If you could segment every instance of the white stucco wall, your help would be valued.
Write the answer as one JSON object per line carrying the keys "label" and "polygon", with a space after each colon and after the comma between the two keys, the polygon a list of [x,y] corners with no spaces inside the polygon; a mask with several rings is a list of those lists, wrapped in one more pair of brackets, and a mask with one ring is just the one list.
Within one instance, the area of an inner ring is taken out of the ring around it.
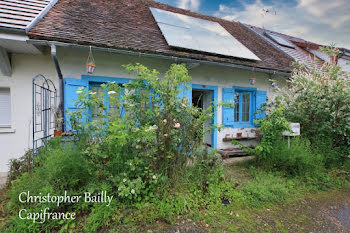
{"label": "white stucco wall", "polygon": [[[58,88],[58,80],[54,66],[48,51],[43,55],[34,55],[12,54],[12,63],[13,73],[11,77],[5,77],[0,75],[0,87],[11,87],[12,125],[11,129],[0,129],[0,172],[8,171],[8,159],[21,157],[27,149],[31,148],[32,140],[32,77],[39,73],[55,81]],[[192,77],[192,83],[197,84],[218,86],[218,101],[221,102],[222,98],[222,88],[229,88],[233,86],[253,87],[249,85],[249,78],[254,77],[256,81],[255,87],[259,90],[264,90],[268,92],[268,97],[272,95],[272,89],[269,79],[285,80],[275,75],[273,76],[263,73],[225,67],[206,65],[200,65],[188,71]],[[161,74],[167,70],[173,61],[150,58],[123,55],[101,52],[93,52],[97,68],[93,76],[103,76],[123,78],[134,78],[128,74],[121,65],[138,62],[143,64],[150,68],[156,68]],[[62,72],[65,78],[73,78],[80,79],[82,75],[86,75],[85,65],[88,54],[87,50],[74,49],[68,48],[58,48],[58,56]],[[226,134],[235,136],[237,132],[243,132],[243,136],[255,134],[251,129],[239,129],[225,128],[218,134],[217,141],[218,148],[224,148],[233,147],[230,143],[222,141]],[[220,107],[218,110],[218,124],[222,124],[222,111]]]}
{"label": "white stucco wall", "polygon": [[3,76],[0,72],[0,87],[10,87],[11,99],[11,128],[0,128],[0,172],[6,172],[8,169],[8,163],[11,158],[17,158],[22,156],[32,145],[32,79],[36,74],[41,73],[52,80],[56,80],[56,74],[50,56],[17,54],[12,54],[11,58],[12,70],[12,77]]}
{"label": "white stucco wall", "polygon": [[[189,70],[189,74],[191,75],[193,84],[197,84],[218,86],[218,101],[222,102],[222,88],[231,88],[231,86],[254,87],[260,90],[267,91],[269,100],[274,96],[274,89],[271,85],[270,79],[274,79],[281,85],[285,85],[285,77],[247,70],[237,69],[226,67],[207,65],[200,65]],[[105,76],[123,78],[132,78],[121,65],[138,62],[143,64],[150,68],[156,69],[162,74],[168,69],[172,62],[167,60],[112,54],[108,54],[100,52],[95,52],[94,56],[96,64],[96,70],[93,75],[98,76]],[[64,77],[81,78],[81,74],[86,74],[85,69],[85,60],[88,55],[88,51],[67,49],[61,49],[59,55],[60,63]],[[230,142],[223,142],[223,138],[227,135],[235,137],[237,132],[242,132],[242,135],[252,137],[255,135],[255,129],[250,128],[248,129],[225,127],[217,134],[217,147],[221,149],[234,147]],[[222,124],[222,110],[219,106],[217,116],[218,124]],[[256,78],[256,84],[252,86],[248,83],[251,77]],[[254,141],[248,141],[242,143],[254,144]]]}

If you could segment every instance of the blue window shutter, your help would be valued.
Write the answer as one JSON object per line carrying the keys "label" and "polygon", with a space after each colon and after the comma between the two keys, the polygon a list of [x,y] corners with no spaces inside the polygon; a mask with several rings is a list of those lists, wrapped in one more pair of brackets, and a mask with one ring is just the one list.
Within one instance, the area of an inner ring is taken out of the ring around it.
{"label": "blue window shutter", "polygon": [[[222,111],[222,118],[223,125],[228,126],[232,126],[234,123],[234,108],[223,106]],[[223,92],[222,97],[223,103],[232,104],[234,104],[234,90],[231,88],[222,88]]]}
{"label": "blue window shutter", "polygon": [[188,101],[188,103],[191,107],[192,103],[192,84],[188,83],[186,83],[186,86],[182,83],[179,88],[180,89],[180,93],[178,94],[178,98],[183,98],[185,97]]}
{"label": "blue window shutter", "polygon": [[[124,101],[125,89],[123,86],[120,90],[120,97],[121,103],[124,103],[125,99]],[[124,107],[119,110],[121,115],[121,116],[125,116],[125,111]]]}
{"label": "blue window shutter", "polygon": [[72,129],[69,121],[67,112],[69,112],[77,110],[77,108],[74,103],[74,102],[78,97],[79,94],[75,92],[81,87],[83,87],[87,89],[89,84],[87,80],[76,79],[70,78],[65,78],[64,81],[64,105],[65,111],[64,115],[65,125],[65,130],[68,131]]}
{"label": "blue window shutter", "polygon": [[255,119],[261,119],[265,117],[265,113],[259,112],[261,111],[261,107],[266,103],[267,99],[267,92],[265,91],[256,91],[255,110],[256,112]]}

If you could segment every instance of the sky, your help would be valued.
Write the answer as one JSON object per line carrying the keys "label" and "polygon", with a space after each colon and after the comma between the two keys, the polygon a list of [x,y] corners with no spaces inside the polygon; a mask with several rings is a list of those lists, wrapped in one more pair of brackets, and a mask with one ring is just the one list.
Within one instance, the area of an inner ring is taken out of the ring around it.
{"label": "sky", "polygon": [[299,37],[307,40],[325,45],[333,45],[350,49],[350,0],[171,0],[155,0],[161,2],[178,7],[229,20],[237,21],[261,27],[293,36]]}

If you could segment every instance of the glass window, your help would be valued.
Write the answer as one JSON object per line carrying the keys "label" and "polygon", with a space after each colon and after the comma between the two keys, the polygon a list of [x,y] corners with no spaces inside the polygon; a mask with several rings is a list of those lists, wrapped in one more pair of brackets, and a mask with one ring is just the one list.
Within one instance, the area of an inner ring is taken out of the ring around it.
{"label": "glass window", "polygon": [[249,121],[250,102],[250,93],[245,93],[243,94],[242,95],[243,98],[242,103],[242,121],[247,122]]}
{"label": "glass window", "polygon": [[234,121],[237,122],[250,122],[251,118],[250,114],[251,96],[251,92],[237,92],[235,93],[234,102]]}
{"label": "glass window", "polygon": [[240,99],[240,95],[239,93],[235,93],[234,104],[234,121],[239,121],[239,113],[240,103],[239,105]]}
{"label": "glass window", "polygon": [[0,88],[0,127],[10,127],[11,123],[11,113],[10,88]]}
{"label": "glass window", "polygon": [[[104,105],[108,105],[107,109],[108,113],[113,114],[123,115],[123,109],[118,108],[121,107],[118,105],[121,100],[121,96],[124,95],[124,89],[125,89],[122,84],[119,84],[120,88],[120,93],[118,98],[118,96],[114,96],[118,99],[113,99],[113,101],[109,103],[107,103],[107,99],[106,95],[107,95],[108,96],[107,92],[106,94],[104,97],[100,93],[104,91],[103,88],[99,85],[101,84],[94,84],[90,86],[91,91],[97,93],[93,96],[98,97],[99,97],[100,101],[102,97],[103,98],[105,98]],[[101,106],[96,106],[91,109],[92,116],[92,120],[98,120],[98,115],[100,114],[104,114],[106,113]]]}
{"label": "glass window", "polygon": [[[99,111],[101,111],[98,106],[94,106],[92,109],[92,120],[98,120],[97,114],[98,116],[99,112]],[[92,86],[91,89],[91,91],[96,93],[95,96],[99,96],[97,97],[101,98],[100,94],[103,90],[101,86]]]}
{"label": "glass window", "polygon": [[121,108],[120,110],[120,105],[119,105],[122,100],[122,96],[124,95],[124,87],[122,85],[118,85],[120,86],[120,90],[119,97],[117,96],[113,96],[116,98],[113,98],[112,102],[108,103],[109,107],[109,114],[112,115],[118,115],[122,114],[123,110]]}

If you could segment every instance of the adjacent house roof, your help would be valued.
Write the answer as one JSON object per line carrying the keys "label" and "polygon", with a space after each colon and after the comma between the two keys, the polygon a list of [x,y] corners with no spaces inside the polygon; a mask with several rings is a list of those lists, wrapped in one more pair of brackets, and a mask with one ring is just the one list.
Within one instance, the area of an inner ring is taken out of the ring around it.
{"label": "adjacent house roof", "polygon": [[[177,8],[149,0],[60,0],[28,33],[31,39],[46,40],[71,43],[83,45],[91,45],[100,47],[113,48],[142,52],[187,58],[246,66],[279,71],[290,72],[293,59],[264,40],[243,25],[237,22],[233,22]],[[217,22],[229,32],[234,37],[261,59],[261,61],[255,61],[217,55],[195,51],[179,49],[169,47],[150,11],[149,7],[156,8],[203,19]]]}
{"label": "adjacent house roof", "polygon": [[[288,55],[294,60],[304,64],[309,68],[319,68],[325,63],[332,62],[332,58],[331,58],[324,52],[320,51],[320,47],[323,47],[323,45],[318,44],[299,38],[287,35],[273,31],[258,27],[250,25],[244,25],[253,31],[262,38],[270,43],[274,46]],[[340,53],[336,60],[337,64],[341,67],[343,71],[350,73],[350,50],[343,48],[338,48]],[[281,41],[276,40],[272,37],[278,37],[287,42],[287,44],[281,43]],[[292,44],[292,46],[288,46],[288,43]]]}
{"label": "adjacent house roof", "polygon": [[[312,53],[308,50],[318,50],[321,45],[310,42],[303,39],[287,35],[273,31],[258,27],[250,25],[244,25],[256,33],[262,38],[270,43],[277,48],[282,51],[289,56],[294,60],[304,64],[309,68],[322,65],[319,59],[323,60],[323,58],[319,57],[315,54]],[[270,35],[276,36],[285,40],[295,46],[293,47],[284,45],[280,43],[273,39]]]}
{"label": "adjacent house roof", "polygon": [[52,5],[54,5],[57,0],[0,0],[0,28],[3,28],[19,30],[25,30],[31,23],[40,18],[43,14],[47,12]]}

